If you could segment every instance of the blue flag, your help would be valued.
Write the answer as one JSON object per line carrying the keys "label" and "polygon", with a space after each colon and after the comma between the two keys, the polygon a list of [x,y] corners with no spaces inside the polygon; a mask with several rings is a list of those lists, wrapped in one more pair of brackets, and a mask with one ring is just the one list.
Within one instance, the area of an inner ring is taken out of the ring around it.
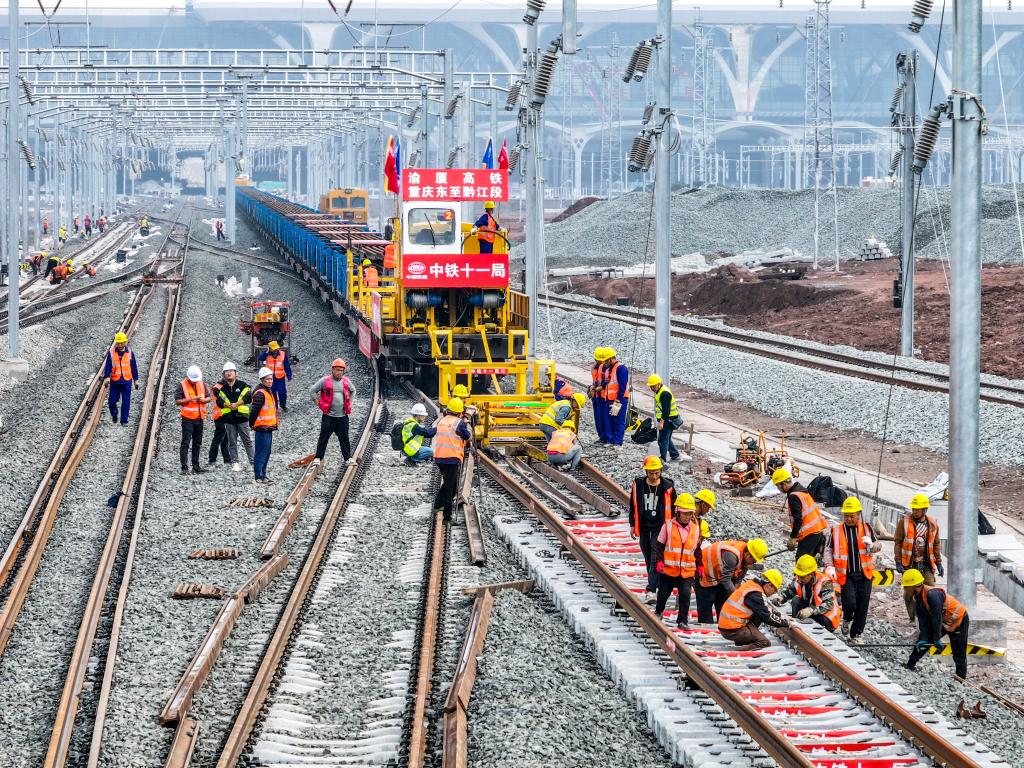
{"label": "blue flag", "polygon": [[397,183],[397,193],[400,194],[401,192],[402,166],[400,137],[396,136],[395,143],[395,160]]}
{"label": "blue flag", "polygon": [[482,164],[485,169],[494,169],[493,147],[491,138],[489,139],[482,159]]}

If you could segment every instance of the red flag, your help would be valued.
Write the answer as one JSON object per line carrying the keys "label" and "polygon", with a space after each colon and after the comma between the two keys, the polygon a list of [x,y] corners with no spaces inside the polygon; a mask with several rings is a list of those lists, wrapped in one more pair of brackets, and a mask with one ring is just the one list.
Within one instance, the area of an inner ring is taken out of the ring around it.
{"label": "red flag", "polygon": [[393,137],[389,136],[387,145],[386,158],[384,167],[385,183],[385,191],[397,194],[399,191],[399,186],[397,162],[395,143]]}
{"label": "red flag", "polygon": [[498,170],[509,170],[509,161],[507,149],[507,139],[504,139],[502,147],[498,156]]}

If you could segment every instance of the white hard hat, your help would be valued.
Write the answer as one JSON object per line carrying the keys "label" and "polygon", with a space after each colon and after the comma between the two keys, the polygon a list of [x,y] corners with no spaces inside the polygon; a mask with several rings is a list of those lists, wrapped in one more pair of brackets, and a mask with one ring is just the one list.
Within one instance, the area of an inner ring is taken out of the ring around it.
{"label": "white hard hat", "polygon": [[191,365],[187,370],[186,375],[188,379],[193,382],[198,382],[202,380],[203,376],[200,368],[195,365]]}
{"label": "white hard hat", "polygon": [[417,403],[412,406],[411,411],[412,415],[419,416],[427,416],[427,412],[425,406],[421,403]]}
{"label": "white hard hat", "polygon": [[237,371],[235,364],[230,361],[226,361],[222,369],[222,372],[231,371]]}
{"label": "white hard hat", "polygon": [[262,367],[258,372],[258,378],[260,379],[273,375],[273,371],[266,367]]}

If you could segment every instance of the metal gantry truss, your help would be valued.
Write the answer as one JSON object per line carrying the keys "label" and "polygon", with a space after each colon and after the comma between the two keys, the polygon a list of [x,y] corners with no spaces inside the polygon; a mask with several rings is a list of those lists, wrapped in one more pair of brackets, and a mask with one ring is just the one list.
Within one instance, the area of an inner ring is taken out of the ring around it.
{"label": "metal gantry truss", "polygon": [[706,33],[700,13],[698,8],[693,27],[694,52],[693,57],[693,106],[691,140],[691,185],[695,187],[703,186],[709,182],[708,156],[714,142],[713,108],[710,78],[712,67],[713,46],[710,36]]}
{"label": "metal gantry truss", "polygon": [[806,61],[808,68],[806,75],[805,141],[810,138],[811,166],[814,189],[814,213],[815,217],[813,267],[819,268],[822,205],[831,206],[832,231],[835,269],[839,271],[838,203],[836,189],[835,144],[832,111],[831,38],[829,15],[830,0],[815,0],[815,14],[808,17],[806,26],[808,50]]}

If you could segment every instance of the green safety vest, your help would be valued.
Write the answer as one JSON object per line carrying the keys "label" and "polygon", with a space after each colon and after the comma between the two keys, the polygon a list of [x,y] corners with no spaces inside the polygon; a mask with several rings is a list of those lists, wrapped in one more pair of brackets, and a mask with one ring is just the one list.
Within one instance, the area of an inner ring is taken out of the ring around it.
{"label": "green safety vest", "polygon": [[556,429],[562,426],[562,422],[558,420],[558,411],[564,408],[568,408],[571,416],[571,402],[568,400],[557,400],[548,407],[540,419],[540,424],[549,426]]}
{"label": "green safety vest", "polygon": [[415,418],[410,416],[406,420],[403,426],[402,434],[403,442],[403,450],[406,455],[411,457],[416,455],[423,443],[423,435],[413,435],[413,428],[419,424]]}
{"label": "green safety vest", "polygon": [[[674,395],[663,385],[655,395],[655,420],[660,422],[664,418],[673,418],[679,415],[678,409]],[[661,396],[663,392],[668,392],[670,396],[670,402],[668,417],[663,417],[661,410]]]}
{"label": "green safety vest", "polygon": [[[251,387],[244,387],[239,395],[238,402],[238,407],[235,413],[248,417],[250,410],[249,405],[244,402],[245,398],[251,391]],[[223,389],[218,389],[218,399],[221,404],[221,416],[227,415],[232,412],[228,406],[232,401],[229,400]]]}

